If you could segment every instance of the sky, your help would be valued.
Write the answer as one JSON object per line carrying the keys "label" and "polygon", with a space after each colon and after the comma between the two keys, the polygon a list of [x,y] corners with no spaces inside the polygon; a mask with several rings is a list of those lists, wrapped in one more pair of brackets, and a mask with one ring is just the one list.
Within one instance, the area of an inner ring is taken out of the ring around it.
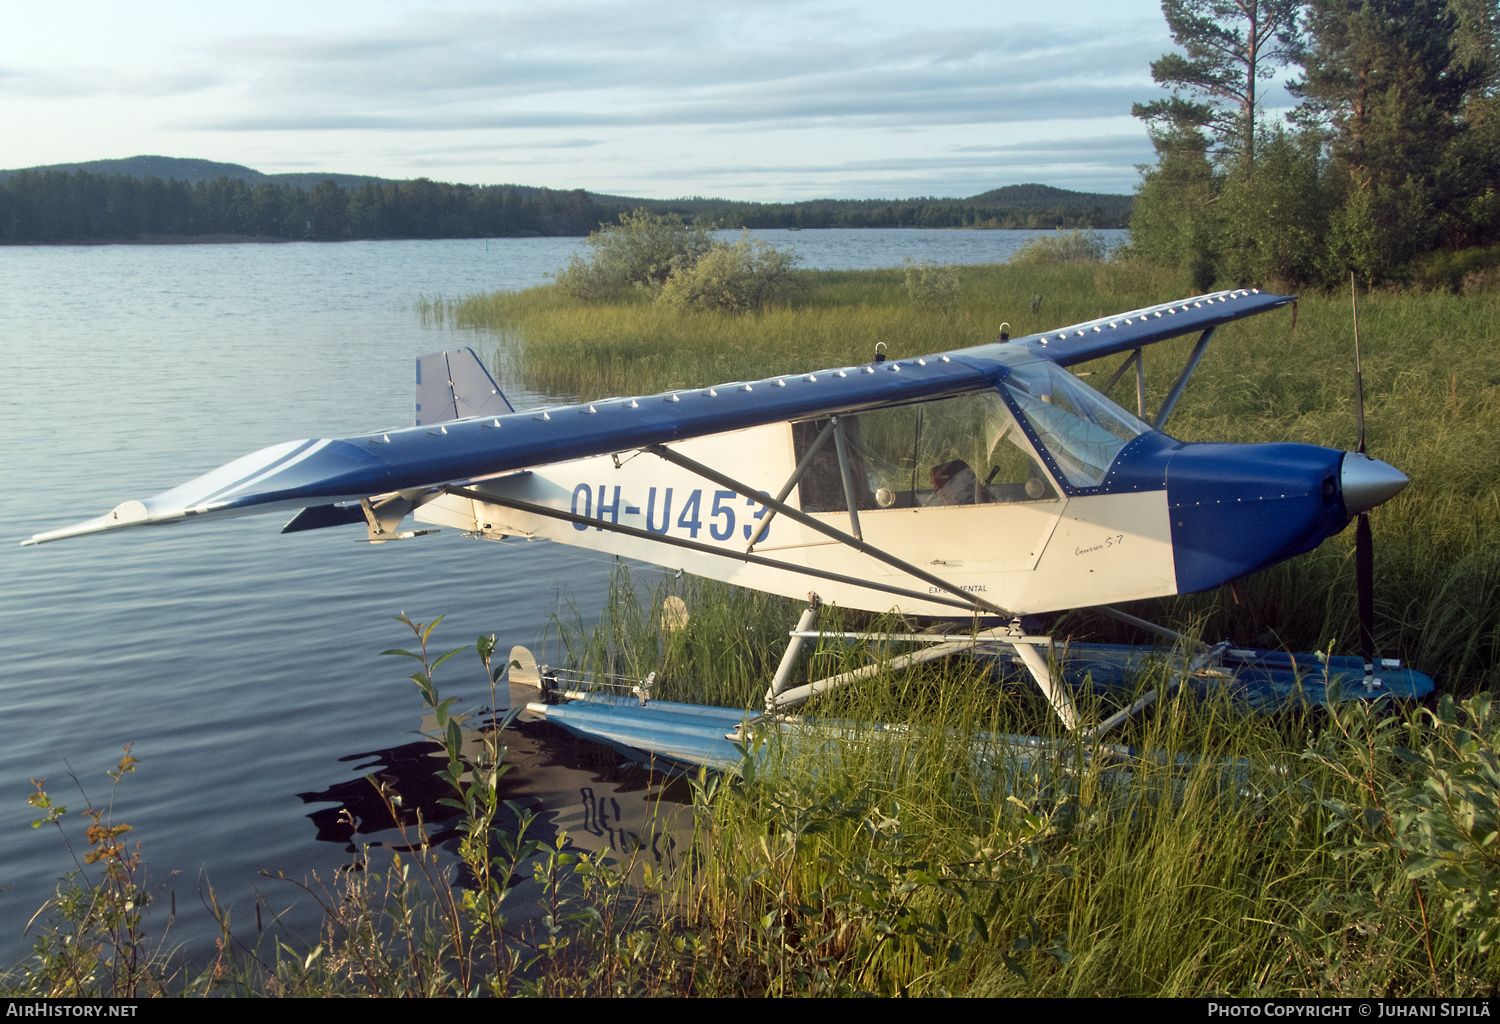
{"label": "sky", "polygon": [[6,0],[0,66],[0,167],[13,168],[150,154],[240,163],[264,172],[321,171],[487,184],[512,183],[657,198],[699,195],[757,201],[971,195],[1003,185],[1034,181],[1075,190],[1130,193],[1153,150],[1130,104],[1164,94],[1150,78],[1148,63],[1173,47],[1156,0],[1048,0],[1044,3],[874,2],[731,0],[708,3],[597,0],[423,4],[362,0],[265,0],[252,6],[152,1],[43,4]]}

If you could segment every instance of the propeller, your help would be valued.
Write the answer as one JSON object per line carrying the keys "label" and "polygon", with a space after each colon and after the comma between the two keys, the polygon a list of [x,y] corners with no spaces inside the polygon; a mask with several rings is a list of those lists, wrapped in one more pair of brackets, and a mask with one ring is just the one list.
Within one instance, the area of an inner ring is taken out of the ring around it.
{"label": "propeller", "polygon": [[1346,513],[1357,516],[1355,543],[1355,558],[1358,623],[1362,658],[1366,665],[1366,682],[1370,685],[1375,671],[1373,542],[1368,512],[1395,495],[1409,483],[1409,478],[1398,470],[1366,455],[1366,447],[1362,371],[1357,318],[1357,289],[1354,274],[1351,270],[1351,298],[1353,313],[1355,360],[1355,406],[1357,445],[1355,452],[1346,453],[1341,473],[1341,490]]}

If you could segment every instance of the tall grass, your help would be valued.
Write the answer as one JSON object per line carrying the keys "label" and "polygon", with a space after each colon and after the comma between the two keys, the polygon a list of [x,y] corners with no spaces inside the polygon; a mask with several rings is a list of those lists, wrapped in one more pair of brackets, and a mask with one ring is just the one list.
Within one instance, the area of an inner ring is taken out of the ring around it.
{"label": "tall grass", "polygon": [[[416,680],[436,738],[438,776],[451,787],[462,873],[429,842],[431,826],[418,820],[404,852],[365,850],[364,867],[319,890],[328,921],[311,950],[272,921],[263,939],[241,946],[222,915],[225,941],[208,969],[190,972],[169,956],[135,960],[142,918],[135,889],[79,877],[62,888],[30,959],[0,980],[4,994],[575,995],[695,995],[1436,996],[1491,994],[1500,975],[1494,788],[1500,781],[1500,722],[1486,699],[1399,714],[1354,703],[1316,717],[1235,721],[1225,702],[1178,693],[1143,721],[1136,739],[1146,756],[1126,760],[1073,738],[1020,758],[993,743],[997,733],[1038,730],[1034,710],[979,664],[957,660],[919,674],[881,674],[807,710],[801,739],[759,734],[769,747],[734,773],[692,779],[693,835],[680,869],[657,870],[527,838],[531,815],[520,810],[512,832],[498,822],[503,737],[489,713],[467,720],[452,715],[433,678],[448,656],[429,653],[430,628],[417,623]],[[743,593],[715,584],[672,580],[651,592],[617,577],[607,617],[591,629],[566,629],[561,639],[574,657],[607,650],[640,668],[665,670],[679,698],[732,700],[721,678],[757,695],[780,640]],[[691,626],[656,645],[651,607],[668,590],[688,601]],[[853,652],[837,643],[809,652],[806,673],[848,668]],[[517,927],[515,879],[529,876],[543,916]],[[39,787],[33,802],[48,824],[62,816]],[[489,669],[492,637],[478,648]],[[113,844],[124,808],[111,816]]]}
{"label": "tall grass", "polygon": [[[1440,716],[1347,706],[1326,714],[1245,720],[1223,700],[1178,694],[1143,724],[1133,739],[1150,755],[1121,766],[1068,740],[1023,762],[998,756],[987,736],[1039,729],[1035,709],[975,663],[954,661],[923,673],[878,676],[807,709],[806,724],[838,740],[779,742],[735,777],[697,784],[698,857],[691,871],[655,879],[650,914],[635,934],[636,985],[655,994],[933,994],[1083,996],[1480,994],[1500,978],[1491,909],[1458,912],[1466,897],[1431,881],[1418,831],[1391,823],[1415,820],[1402,802],[1455,767],[1439,753],[1415,773],[1407,749],[1461,747],[1479,735],[1479,773],[1440,830],[1477,811],[1478,837],[1445,847],[1465,850],[1469,884],[1488,891],[1500,880],[1500,858],[1481,852],[1494,817],[1484,786],[1497,774],[1495,723],[1476,702],[1466,734],[1451,709]],[[647,609],[673,586],[646,593],[617,578],[610,609],[633,607],[643,631],[622,630],[619,616],[567,641],[575,653],[615,646],[653,652],[639,667],[667,665],[673,654],[649,644]],[[726,587],[697,583],[686,592],[694,623],[734,623],[744,596]],[[780,649],[776,637],[730,629],[722,654],[745,667],[764,664]],[[543,979],[549,993],[594,992],[575,961]],[[802,672],[843,668],[851,653],[842,645],[813,652]],[[679,676],[676,697],[703,697]]]}
{"label": "tall grass", "polygon": [[[961,293],[947,314],[913,306],[902,270],[801,272],[793,301],[750,317],[687,313],[642,301],[582,307],[553,286],[470,297],[446,305],[453,322],[493,333],[501,369],[560,399],[643,393],[868,361],[881,341],[892,358],[924,354],[993,341],[1003,321],[1018,336],[1186,295],[1183,275],[1138,262],[956,267]],[[1500,488],[1500,293],[1390,292],[1361,295],[1360,320],[1369,451],[1410,474],[1412,486],[1372,515],[1377,555],[1377,640],[1384,656],[1399,656],[1462,691],[1500,683]],[[1347,294],[1302,296],[1297,306],[1220,328],[1167,428],[1189,441],[1298,441],[1350,449],[1355,441],[1350,303]],[[1206,635],[1274,647],[1353,650],[1356,640],[1352,530],[1308,555],[1208,594],[1146,604],[1139,613],[1181,625],[1196,621]],[[1160,404],[1194,341],[1185,337],[1146,349],[1148,414]],[[1113,361],[1074,368],[1100,384],[1114,368]],[[1133,405],[1126,381],[1115,396]],[[1116,627],[1075,619],[1100,632]]]}

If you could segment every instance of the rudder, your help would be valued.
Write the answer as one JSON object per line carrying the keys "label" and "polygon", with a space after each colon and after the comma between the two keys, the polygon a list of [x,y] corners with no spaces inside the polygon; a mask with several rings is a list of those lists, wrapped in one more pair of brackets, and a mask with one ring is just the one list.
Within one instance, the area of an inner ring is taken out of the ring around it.
{"label": "rudder", "polygon": [[416,361],[415,376],[415,424],[419,426],[439,424],[470,417],[508,414],[515,411],[473,350],[468,347],[419,357]]}

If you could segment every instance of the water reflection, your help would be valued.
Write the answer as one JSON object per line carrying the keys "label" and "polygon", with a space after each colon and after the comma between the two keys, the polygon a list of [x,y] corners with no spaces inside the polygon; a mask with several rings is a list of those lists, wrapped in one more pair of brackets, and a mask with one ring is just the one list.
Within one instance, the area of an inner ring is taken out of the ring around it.
{"label": "water reflection", "polygon": [[[499,783],[502,806],[494,828],[514,834],[521,824],[505,800],[538,815],[526,835],[554,847],[565,831],[570,849],[611,854],[618,862],[641,863],[644,856],[657,868],[676,868],[677,848],[692,836],[691,792],[684,773],[626,759],[612,749],[573,736],[544,721],[522,715],[504,735],[507,771]],[[295,794],[305,804],[326,804],[305,816],[314,824],[316,841],[339,845],[359,863],[365,849],[413,850],[420,830],[425,830],[427,843],[457,856],[458,819],[453,809],[439,802],[454,795],[450,785],[437,774],[446,766],[444,750],[437,742],[422,740],[340,757],[359,777],[333,783],[323,790]],[[481,748],[481,733],[468,733],[473,754]]]}

